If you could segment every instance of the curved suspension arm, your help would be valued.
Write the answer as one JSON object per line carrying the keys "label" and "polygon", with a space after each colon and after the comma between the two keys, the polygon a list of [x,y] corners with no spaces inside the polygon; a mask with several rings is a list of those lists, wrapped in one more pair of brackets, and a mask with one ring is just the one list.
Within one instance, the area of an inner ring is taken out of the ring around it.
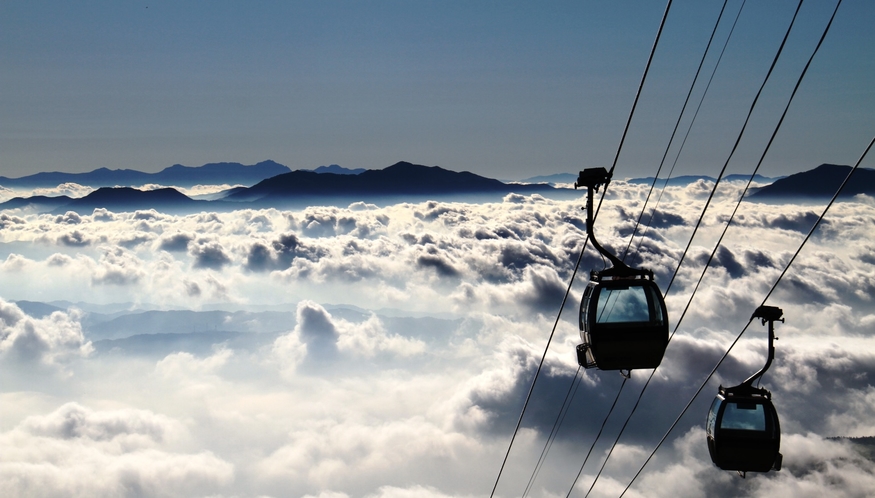
{"label": "curved suspension arm", "polygon": [[620,270],[629,270],[628,266],[613,254],[602,247],[594,236],[593,225],[593,201],[594,193],[602,184],[606,185],[610,182],[611,176],[604,167],[598,168],[589,168],[579,172],[579,176],[574,185],[576,190],[579,187],[587,187],[587,203],[586,207],[587,217],[586,226],[587,234],[593,246],[604,256],[611,261],[613,268]]}
{"label": "curved suspension arm", "polygon": [[751,318],[760,318],[764,325],[767,321],[769,326],[768,333],[768,351],[767,360],[762,369],[747,379],[742,384],[743,386],[752,387],[753,382],[760,378],[770,367],[775,355],[774,341],[776,340],[774,330],[774,322],[779,321],[784,322],[783,313],[782,309],[776,307],[763,305],[756,309]]}

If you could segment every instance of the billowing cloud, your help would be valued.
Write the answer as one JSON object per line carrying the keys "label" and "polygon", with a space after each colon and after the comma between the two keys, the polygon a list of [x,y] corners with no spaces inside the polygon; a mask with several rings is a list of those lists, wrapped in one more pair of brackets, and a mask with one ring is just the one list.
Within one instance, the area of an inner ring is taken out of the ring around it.
{"label": "billowing cloud", "polygon": [[60,184],[56,187],[52,188],[37,188],[25,195],[26,197],[33,196],[48,196],[46,197],[67,196],[73,198],[79,198],[84,197],[96,190],[92,187],[80,185],[72,182],[68,182]]}
{"label": "billowing cloud", "polygon": [[[125,214],[101,210],[82,216],[0,212],[1,361],[11,380],[0,389],[0,444],[15,450],[0,453],[0,493],[14,495],[32,483],[41,482],[46,496],[128,494],[246,496],[484,496],[494,481],[549,336],[553,338],[498,488],[498,496],[521,494],[567,395],[570,403],[530,496],[565,496],[623,381],[616,372],[576,371],[577,306],[589,272],[607,264],[590,246],[583,256],[560,321],[555,321],[586,235],[582,201],[510,194],[499,202],[473,203],[435,201],[386,205],[315,206],[291,211],[268,209],[174,215],[151,210]],[[760,383],[771,391],[783,427],[784,470],[742,480],[711,465],[701,427],[718,385],[736,385],[763,366],[765,358],[765,327],[752,323],[626,496],[767,496],[790,489],[798,495],[862,496],[873,484],[864,438],[875,436],[875,332],[875,274],[871,233],[875,218],[871,198],[838,202],[768,301],[784,310],[774,364]],[[617,496],[741,331],[801,241],[821,206],[744,203],[717,252],[659,367],[638,401],[650,371],[633,371],[574,491],[584,494],[635,403],[639,403],[591,496]],[[672,278],[710,188],[708,181],[667,189],[649,226],[634,227],[648,187],[613,181],[594,228],[600,243],[635,265],[652,269],[663,290]],[[673,330],[742,187],[730,182],[719,189],[666,298]],[[123,318],[137,321],[137,327],[122,327]]]}
{"label": "billowing cloud", "polygon": [[417,339],[389,333],[380,318],[373,314],[364,321],[354,322],[334,317],[323,306],[311,301],[300,301],[297,306],[295,328],[288,333],[277,338],[273,344],[272,353],[287,374],[294,371],[297,367],[306,361],[306,371],[336,367],[337,361],[355,361],[365,358],[372,358],[381,354],[389,354],[404,357],[422,354],[426,348],[425,342]]}
{"label": "billowing cloud", "polygon": [[194,239],[194,235],[183,233],[177,233],[170,236],[161,238],[159,245],[159,249],[172,252],[182,252],[187,251],[189,243]]}
{"label": "billowing cloud", "polygon": [[25,314],[18,306],[0,299],[0,359],[28,364],[52,365],[62,363],[71,358],[88,356],[93,350],[91,343],[84,338],[79,320],[80,316],[76,313],[55,312],[46,318],[36,319]]}
{"label": "billowing cloud", "polygon": [[74,230],[59,237],[58,242],[63,245],[73,247],[80,247],[88,245],[91,243],[89,239],[82,232],[78,230]]}
{"label": "billowing cloud", "polygon": [[76,213],[72,211],[68,211],[65,215],[59,215],[55,217],[55,223],[64,224],[81,224],[82,220],[81,216]]}
{"label": "billowing cloud", "polygon": [[200,241],[189,247],[189,254],[194,259],[193,268],[199,268],[219,270],[224,266],[231,263],[231,258],[226,254],[225,250],[219,242],[215,241]]}
{"label": "billowing cloud", "polygon": [[29,416],[10,432],[0,434],[0,439],[5,449],[0,458],[0,486],[8,496],[38,495],[43,496],[115,496],[138,495],[189,496],[218,489],[231,483],[234,477],[233,466],[208,452],[190,454],[167,451],[165,447],[171,446],[188,432],[180,423],[167,417],[142,410],[125,409],[106,411],[95,411],[75,403],[67,403],[49,414]]}
{"label": "billowing cloud", "polygon": [[120,247],[114,250],[108,250],[103,253],[96,267],[92,276],[92,283],[95,285],[109,285],[122,286],[131,285],[136,283],[146,275],[142,268],[141,261],[131,252],[123,249]]}

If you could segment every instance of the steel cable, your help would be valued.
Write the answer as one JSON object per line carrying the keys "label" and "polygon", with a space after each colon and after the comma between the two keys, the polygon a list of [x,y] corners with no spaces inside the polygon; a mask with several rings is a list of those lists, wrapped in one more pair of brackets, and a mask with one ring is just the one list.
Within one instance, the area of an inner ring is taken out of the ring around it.
{"label": "steel cable", "polygon": [[[588,241],[588,236],[582,248],[558,313],[546,346],[531,384],[518,420],[491,492],[489,497],[493,497],[508,459],[511,450],[535,386],[557,327],[581,261]],[[610,172],[611,176],[614,170],[633,116],[656,49],[673,0],[668,0],[664,13],[641,80],[619,145]],[[594,221],[607,191],[607,184],[604,189],[596,211],[593,215]]]}

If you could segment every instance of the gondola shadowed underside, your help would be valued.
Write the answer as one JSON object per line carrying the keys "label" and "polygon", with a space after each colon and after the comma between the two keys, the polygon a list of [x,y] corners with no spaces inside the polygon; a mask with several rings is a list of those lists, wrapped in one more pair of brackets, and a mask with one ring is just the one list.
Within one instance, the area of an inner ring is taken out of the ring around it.
{"label": "gondola shadowed underside", "polygon": [[737,386],[727,388],[720,386],[718,393],[711,405],[706,422],[707,441],[710,455],[714,464],[724,470],[737,471],[743,475],[747,472],[766,472],[781,469],[782,457],[780,450],[780,425],[777,412],[771,400],[771,392],[764,388],[754,387],[753,382],[760,378],[768,369],[774,357],[774,321],[783,321],[781,308],[762,306],[755,311],[753,317],[769,323],[769,341],[767,362],[761,370]]}
{"label": "gondola shadowed underside", "polygon": [[598,368],[603,370],[655,369],[661,362],[668,343],[668,323],[667,312],[662,294],[653,280],[653,272],[646,269],[631,268],[601,246],[593,235],[593,194],[601,185],[610,182],[610,176],[604,168],[591,168],[580,172],[575,187],[587,186],[587,234],[594,247],[612,263],[612,267],[601,271],[591,271],[590,279],[581,301],[579,320],[581,343],[577,348],[578,362],[584,368]]}

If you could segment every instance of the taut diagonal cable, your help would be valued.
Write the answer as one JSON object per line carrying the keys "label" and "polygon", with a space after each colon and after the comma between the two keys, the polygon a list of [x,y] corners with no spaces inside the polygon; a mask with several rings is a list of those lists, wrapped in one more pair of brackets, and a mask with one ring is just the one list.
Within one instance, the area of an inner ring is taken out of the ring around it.
{"label": "taut diagonal cable", "polygon": [[580,383],[580,374],[582,367],[579,366],[566,394],[565,398],[542,451],[538,461],[533,471],[522,497],[525,498],[528,494],[533,486],[536,479],[551,448],[560,427],[570,408],[572,402],[577,390],[575,386],[579,387]]}
{"label": "taut diagonal cable", "polygon": [[[676,166],[700,111],[704,101],[709,92],[712,82],[734,32],[738,21],[746,3],[746,0],[742,1],[726,39],[695,110],[679,147],[673,161],[665,182],[662,187],[653,208],[653,211],[639,238],[639,242],[635,249],[640,246],[656,213],[669,181],[673,177],[673,173]],[[649,200],[650,194],[647,195]]]}
{"label": "taut diagonal cable", "polygon": [[676,122],[660,162],[641,211],[637,219],[628,243],[621,259],[625,261],[625,257],[629,250],[634,239],[649,201],[662,169],[690,99],[699,77],[700,73],[721,20],[728,1],[724,0],[724,2],[705,49]]}
{"label": "taut diagonal cable", "polygon": [[[860,158],[853,167],[835,193],[802,242],[764,298],[760,306],[764,305],[775,290],[803,248],[820,224],[824,217],[860,164],[875,143],[875,137],[873,137]],[[620,498],[625,494],[661,446],[709,381],[721,364],[728,356],[732,349],[752,322],[753,318],[751,318],[709,374],[696,392],[661,439],[621,494]]]}
{"label": "taut diagonal cable", "polygon": [[693,233],[679,261],[675,272],[672,277],[666,290],[667,294],[673,284],[687,253],[698,230],[720,182],[730,161],[737,149],[743,136],[754,109],[765,86],[769,80],[771,75],[784,48],[787,40],[800,10],[803,0],[799,0],[791,22],[787,29],[777,52],[761,85],[752,102],[749,110],[741,129],[729,154],[718,176],[697,222],[694,228]]}
{"label": "taut diagonal cable", "polygon": [[615,168],[627,134],[644,85],[653,59],[673,0],[668,0],[653,44],[646,64],[645,69],[638,87],[629,116],[626,123],[620,142],[611,167],[609,171],[609,175],[613,174]]}
{"label": "taut diagonal cable", "polygon": [[505,467],[516,436],[519,430],[524,415],[545,360],[548,351],[560,319],[562,311],[564,308],[588,242],[588,236],[584,242],[573,271],[551,332],[528,392],[514,431],[512,436],[495,482],[489,497],[494,496],[503,471]]}
{"label": "taut diagonal cable", "polygon": [[607,413],[595,438],[587,453],[585,458],[566,496],[568,498],[573,490],[576,483],[582,473],[585,466],[606,424],[616,405],[628,378],[623,376],[623,380],[615,398],[608,412]]}
{"label": "taut diagonal cable", "polygon": [[[490,497],[494,496],[496,490],[517,434],[538,378],[557,327],[581,261],[588,241],[588,236],[582,248],[569,283],[546,346],[531,384],[513,434],[491,492]],[[657,46],[673,0],[668,0],[663,16],[660,23],[656,38],[652,47],[637,93],[610,171],[612,175],[619,156],[633,116]],[[607,191],[607,184],[604,189],[596,211],[593,215],[594,221]]]}
{"label": "taut diagonal cable", "polygon": [[[656,370],[654,369],[645,383],[640,393],[636,402],[628,416],[624,424],[618,434],[615,440],[614,445],[612,445],[611,450],[608,454],[592,485],[587,493],[587,497],[600,477],[600,476],[603,469],[611,455],[612,451],[614,447],[618,442],[620,438],[623,434],[628,424],[635,412],[642,398],[644,393],[649,385],[654,375]],[[793,19],[789,25],[783,41],[779,50],[776,55],[769,72],[766,77],[754,101],[748,114],[748,119],[749,119],[760,93],[768,80],[769,76],[777,61],[780,55],[789,34],[792,29],[794,23],[799,10],[801,6],[802,1],[800,0],[795,13]],[[692,301],[695,296],[695,290],[694,291],[688,300],[688,301],[684,310],[680,318],[676,324],[674,329],[669,339],[669,343],[673,337],[675,333],[678,329]],[[805,68],[800,76],[796,86],[793,92],[794,96],[797,88],[798,89],[799,84],[807,69],[809,65],[806,65]],[[709,259],[699,278],[700,283],[702,279],[709,266],[712,259]],[[696,228],[698,228],[704,216],[708,204],[706,203],[705,208],[702,213],[697,224]],[[710,194],[708,201],[709,203],[716,190],[717,185],[716,183]],[[774,137],[780,127],[783,117],[777,126],[773,134],[772,135],[772,139]],[[789,107],[789,106],[792,101],[792,96],[791,96],[784,111],[784,115]],[[722,169],[720,175],[721,178],[729,161],[727,158],[727,161]],[[744,131],[744,127],[743,127],[736,142],[736,147]],[[817,47],[812,54],[810,60],[809,58],[809,63],[816,53],[820,45],[820,42]],[[693,233],[694,234],[690,237],[690,241],[687,246],[688,250],[695,234],[695,229]],[[678,264],[678,267],[676,268],[675,275],[676,275],[683,260],[683,256]],[[821,39],[821,43],[829,27],[829,23]],[[716,251],[719,246],[719,241],[716,247],[712,253],[712,258]],[[767,146],[763,156],[764,157],[772,141],[769,141],[769,146]],[[740,204],[743,198],[740,198],[738,202]],[[668,287],[671,288],[671,282]],[[719,183],[720,178],[716,181]],[[747,121],[746,119],[745,125],[746,127]],[[760,162],[763,161],[761,157]],[[673,276],[672,281],[675,280]],[[735,209],[737,210],[738,204]],[[685,249],[684,256],[686,253]],[[697,284],[696,291],[698,288]],[[734,153],[735,148],[733,148]],[[667,289],[666,293],[669,291]],[[753,174],[751,178],[753,178]],[[734,210],[733,216],[735,212]],[[731,159],[731,153],[730,156]]]}

